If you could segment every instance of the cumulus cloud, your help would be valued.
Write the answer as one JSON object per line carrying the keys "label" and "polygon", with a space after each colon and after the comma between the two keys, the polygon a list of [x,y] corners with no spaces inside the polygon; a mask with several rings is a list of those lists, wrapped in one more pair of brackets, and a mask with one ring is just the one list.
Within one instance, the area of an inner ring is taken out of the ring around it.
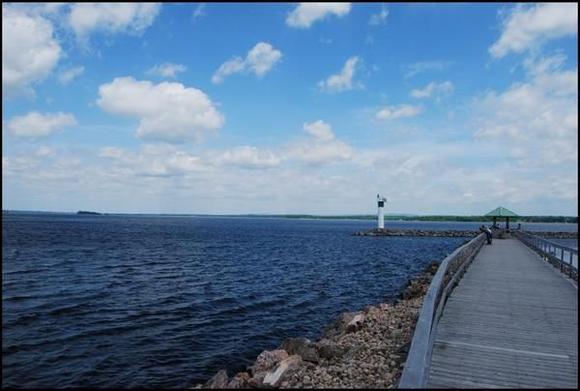
{"label": "cumulus cloud", "polygon": [[336,139],[334,134],[330,125],[321,120],[310,123],[304,123],[303,130],[310,136],[308,139],[288,145],[285,149],[284,154],[284,158],[290,161],[295,161],[311,165],[322,165],[335,163],[351,159],[354,155],[354,151],[351,146],[340,140]]}
{"label": "cumulus cloud", "polygon": [[376,118],[380,120],[392,120],[400,118],[411,117],[415,116],[421,113],[423,109],[419,106],[417,106],[402,104],[404,105],[392,106],[386,106],[376,113]]}
{"label": "cumulus cloud", "polygon": [[318,86],[322,92],[334,93],[351,90],[364,87],[359,81],[353,81],[357,65],[360,60],[356,55],[347,60],[340,73],[330,76],[325,80],[319,82]]}
{"label": "cumulus cloud", "polygon": [[60,83],[64,85],[66,85],[79,76],[83,74],[84,70],[84,66],[77,66],[79,67],[75,67],[67,69],[60,73],[59,77],[58,78]]}
{"label": "cumulus cloud", "polygon": [[335,138],[330,125],[321,120],[310,123],[304,123],[303,128],[307,133],[320,140],[325,141],[329,141]]}
{"label": "cumulus cloud", "polygon": [[25,115],[13,117],[8,124],[8,129],[11,134],[18,137],[29,138],[34,139],[44,137],[59,131],[64,128],[76,125],[77,123],[74,115],[60,112],[56,113],[48,113],[44,114],[34,111],[32,111]]}
{"label": "cumulus cloud", "polygon": [[71,7],[68,17],[68,21],[71,27],[80,41],[85,41],[92,32],[102,32],[110,34],[115,33],[125,33],[135,35],[140,35],[152,24],[159,12],[160,8],[160,3],[74,3]]}
{"label": "cumulus cloud", "polygon": [[534,61],[528,59],[525,64],[528,75],[526,82],[514,83],[504,91],[489,91],[483,96],[474,100],[473,106],[477,113],[476,138],[483,140],[500,140],[506,145],[517,146],[516,156],[533,164],[534,157],[543,163],[577,162],[578,154],[578,70],[562,69],[563,58],[557,57],[541,58]]}
{"label": "cumulus cloud", "polygon": [[373,26],[377,26],[386,24],[386,20],[389,13],[388,9],[386,9],[383,5],[380,12],[376,14],[372,14],[369,20],[369,25]]}
{"label": "cumulus cloud", "polygon": [[270,43],[260,42],[249,51],[244,59],[238,56],[231,59],[222,64],[214,74],[211,81],[215,84],[221,83],[228,76],[235,73],[244,73],[253,72],[256,76],[261,77],[266,73],[282,58],[282,52],[274,48]]}
{"label": "cumulus cloud", "polygon": [[287,15],[286,24],[289,26],[297,28],[309,28],[315,22],[326,18],[333,15],[340,17],[347,15],[351,9],[351,3],[329,3],[301,3]]}
{"label": "cumulus cloud", "polygon": [[511,52],[520,53],[546,40],[558,38],[570,35],[576,35],[578,30],[578,3],[544,3],[531,6],[517,5],[505,20],[503,24],[503,30],[500,37],[488,50],[493,57],[500,58]]}
{"label": "cumulus cloud", "polygon": [[37,15],[31,16],[12,6],[2,4],[2,79],[3,89],[7,95],[32,94],[32,84],[46,78],[57,64],[62,54],[61,48],[53,36],[53,27],[47,19]]}
{"label": "cumulus cloud", "polygon": [[131,77],[120,77],[99,87],[99,98],[96,103],[104,110],[110,113],[139,118],[140,122],[137,131],[137,136],[141,138],[152,139],[174,142],[183,142],[193,140],[200,140],[204,134],[221,128],[225,122],[224,117],[216,108],[214,104],[204,92],[193,87],[187,87],[180,83],[172,82],[165,82],[154,84],[148,81],[138,81]]}
{"label": "cumulus cloud", "polygon": [[449,81],[439,83],[435,82],[430,82],[427,86],[422,89],[413,89],[411,92],[411,96],[418,99],[435,97],[438,98],[447,96],[453,93],[454,89],[453,84]]}
{"label": "cumulus cloud", "polygon": [[176,78],[178,73],[184,72],[188,69],[186,66],[179,64],[175,64],[166,62],[155,66],[147,71],[147,75],[148,74],[161,77],[170,78]]}

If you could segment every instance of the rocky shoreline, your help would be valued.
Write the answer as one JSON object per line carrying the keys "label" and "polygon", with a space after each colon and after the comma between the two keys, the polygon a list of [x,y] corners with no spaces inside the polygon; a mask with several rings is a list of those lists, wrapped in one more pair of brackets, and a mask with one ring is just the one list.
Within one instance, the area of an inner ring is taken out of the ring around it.
{"label": "rocky shoreline", "polygon": [[428,230],[406,229],[385,229],[375,228],[370,230],[355,232],[353,236],[403,236],[426,237],[476,237],[481,231],[469,230]]}
{"label": "rocky shoreline", "polygon": [[[425,237],[476,237],[480,232],[479,230],[429,230],[407,229],[385,229],[375,228],[365,231],[359,231],[352,234],[355,236],[402,236]],[[540,231],[524,231],[534,235],[548,239],[554,238],[561,239],[578,239],[578,232],[564,232],[548,231],[544,232]],[[502,229],[497,231],[503,232],[506,231]]]}
{"label": "rocky shoreline", "polygon": [[261,352],[253,365],[248,367],[247,372],[239,372],[230,378],[226,370],[221,370],[205,384],[199,384],[191,388],[207,388],[211,389],[230,388],[396,388],[404,365],[416,322],[427,290],[439,264],[432,261],[418,277],[410,281],[395,301],[366,307],[361,311],[353,313],[349,312],[341,314],[336,321],[326,328],[322,338],[317,341],[311,341],[305,338],[287,338],[277,350]]}

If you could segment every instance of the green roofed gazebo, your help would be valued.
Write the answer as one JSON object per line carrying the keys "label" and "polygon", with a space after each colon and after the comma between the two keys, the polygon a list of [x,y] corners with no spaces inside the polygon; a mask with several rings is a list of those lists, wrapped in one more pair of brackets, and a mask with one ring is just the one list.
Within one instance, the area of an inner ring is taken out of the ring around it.
{"label": "green roofed gazebo", "polygon": [[509,229],[509,221],[510,217],[519,217],[518,215],[506,208],[502,207],[498,207],[485,215],[487,217],[493,217],[493,226],[496,227],[496,222],[498,217],[501,218],[506,218],[506,229]]}

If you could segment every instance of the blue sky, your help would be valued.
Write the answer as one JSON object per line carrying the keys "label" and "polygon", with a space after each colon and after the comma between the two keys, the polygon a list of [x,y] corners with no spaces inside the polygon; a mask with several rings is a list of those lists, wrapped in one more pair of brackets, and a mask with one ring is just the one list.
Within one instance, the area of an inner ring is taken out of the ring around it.
{"label": "blue sky", "polygon": [[28,4],[3,4],[3,209],[70,211],[85,209],[113,212],[173,213],[307,213],[330,214],[374,213],[376,193],[387,195],[387,212],[443,214],[483,214],[501,204],[521,214],[577,214],[578,123],[577,118],[577,4],[364,4],[336,3],[214,4],[210,3]]}

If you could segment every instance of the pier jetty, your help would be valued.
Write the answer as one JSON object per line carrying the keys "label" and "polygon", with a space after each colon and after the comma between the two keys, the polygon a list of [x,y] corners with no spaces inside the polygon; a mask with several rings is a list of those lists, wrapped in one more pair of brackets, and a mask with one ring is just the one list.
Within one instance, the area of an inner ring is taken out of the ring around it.
{"label": "pier jetty", "polygon": [[415,330],[399,388],[578,388],[578,254],[576,248],[568,247],[529,233],[516,231],[504,239],[494,239],[492,245],[484,245],[471,263],[465,263],[455,270],[449,266],[453,256],[442,263],[427,292]]}

